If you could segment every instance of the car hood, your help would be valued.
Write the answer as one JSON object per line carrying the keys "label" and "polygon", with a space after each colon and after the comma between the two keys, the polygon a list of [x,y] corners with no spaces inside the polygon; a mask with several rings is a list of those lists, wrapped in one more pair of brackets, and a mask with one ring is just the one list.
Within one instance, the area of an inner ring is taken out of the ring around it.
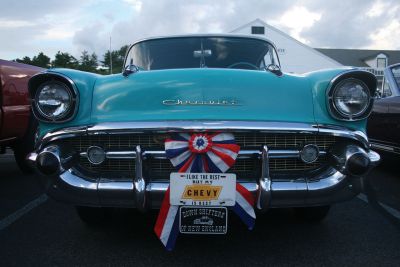
{"label": "car hood", "polygon": [[248,120],[314,123],[312,90],[309,81],[306,77],[286,74],[280,77],[270,72],[260,71],[221,69],[187,69],[181,70],[141,71],[125,78],[121,75],[105,76],[98,78],[94,86],[91,115],[91,123],[122,121],[188,120]]}

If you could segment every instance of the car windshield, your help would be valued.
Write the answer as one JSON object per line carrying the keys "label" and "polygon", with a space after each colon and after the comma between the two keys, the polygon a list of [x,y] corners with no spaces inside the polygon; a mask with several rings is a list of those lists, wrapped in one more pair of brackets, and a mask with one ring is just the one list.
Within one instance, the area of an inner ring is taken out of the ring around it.
{"label": "car windshield", "polygon": [[400,66],[396,66],[392,68],[392,73],[395,81],[397,85],[397,88],[400,88]]}
{"label": "car windshield", "polygon": [[125,64],[126,67],[132,64],[140,69],[145,70],[177,69],[188,68],[233,68],[242,69],[259,70],[271,64],[280,65],[274,47],[267,41],[252,38],[230,37],[176,37],[174,38],[165,38],[149,40],[140,42],[132,46],[128,54]]}

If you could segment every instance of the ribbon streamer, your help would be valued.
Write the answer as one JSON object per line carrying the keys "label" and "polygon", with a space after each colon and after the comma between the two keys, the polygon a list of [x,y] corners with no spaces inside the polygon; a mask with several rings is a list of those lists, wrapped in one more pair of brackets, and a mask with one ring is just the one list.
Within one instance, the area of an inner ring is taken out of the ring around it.
{"label": "ribbon streamer", "polygon": [[[235,142],[233,134],[227,133],[217,133],[213,134],[201,133],[190,135],[186,133],[180,133],[173,136],[165,141],[165,151],[172,164],[179,172],[196,173],[208,172],[211,173],[221,173],[225,172],[234,165],[240,148]],[[156,234],[168,251],[174,248],[177,237],[179,233],[179,206],[170,205],[170,190],[169,186],[164,197],[154,230]],[[253,229],[255,222],[254,202],[255,202],[253,195],[243,186],[238,183],[236,185],[236,202],[232,209],[241,219],[247,226],[249,230]]]}

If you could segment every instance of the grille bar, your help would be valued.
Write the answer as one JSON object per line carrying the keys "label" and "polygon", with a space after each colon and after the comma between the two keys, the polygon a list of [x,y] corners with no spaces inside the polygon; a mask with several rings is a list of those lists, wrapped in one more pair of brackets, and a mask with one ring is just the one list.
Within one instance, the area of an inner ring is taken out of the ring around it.
{"label": "grille bar", "polygon": [[[336,138],[330,135],[302,134],[287,134],[251,132],[245,133],[234,133],[236,143],[243,149],[253,147],[260,149],[265,145],[272,149],[298,149],[302,147],[306,144],[314,144],[318,146],[321,151],[326,150],[335,142]],[[107,150],[121,150],[130,148],[132,149],[139,144],[144,150],[159,148],[163,149],[165,139],[171,136],[167,134],[146,134],[111,134],[93,135],[81,136],[68,139],[68,143],[81,152],[85,151],[91,145],[101,145]]]}
{"label": "grille bar", "polygon": [[[269,150],[269,158],[300,158],[300,150]],[[106,151],[106,159],[136,159],[136,151]],[[254,150],[240,150],[237,158],[251,158],[255,156],[260,157],[262,151]],[[150,157],[158,159],[167,159],[165,151],[153,151],[143,151],[142,155],[145,157]],[[87,152],[80,152],[80,157],[87,157]],[[327,153],[324,151],[319,151],[320,155],[324,155]]]}

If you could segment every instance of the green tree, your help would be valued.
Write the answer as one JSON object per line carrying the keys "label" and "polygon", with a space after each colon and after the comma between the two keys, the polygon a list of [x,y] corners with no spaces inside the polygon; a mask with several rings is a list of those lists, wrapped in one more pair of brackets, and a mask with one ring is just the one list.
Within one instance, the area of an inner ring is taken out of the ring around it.
{"label": "green tree", "polygon": [[56,67],[69,68],[75,69],[78,67],[79,63],[75,57],[66,52],[61,52],[59,50],[55,56],[55,58],[52,62],[52,67]]}
{"label": "green tree", "polygon": [[79,70],[90,72],[96,72],[96,68],[98,64],[97,62],[98,62],[97,56],[94,52],[90,55],[88,51],[84,50],[81,55],[80,58],[80,63],[78,67]]}
{"label": "green tree", "polygon": [[31,61],[30,57],[26,56],[21,59],[18,58],[14,61],[21,63],[28,64],[32,64],[32,59]]}
{"label": "green tree", "polygon": [[31,65],[37,66],[41,67],[46,68],[50,67],[50,58],[47,56],[42,52],[41,51],[38,55],[33,57],[31,63]]}
{"label": "green tree", "polygon": [[104,55],[104,60],[100,62],[106,67],[110,68],[110,56],[112,60],[112,73],[121,73],[123,65],[126,52],[129,46],[125,45],[126,46],[122,46],[119,50],[114,50],[110,53],[109,49]]}

